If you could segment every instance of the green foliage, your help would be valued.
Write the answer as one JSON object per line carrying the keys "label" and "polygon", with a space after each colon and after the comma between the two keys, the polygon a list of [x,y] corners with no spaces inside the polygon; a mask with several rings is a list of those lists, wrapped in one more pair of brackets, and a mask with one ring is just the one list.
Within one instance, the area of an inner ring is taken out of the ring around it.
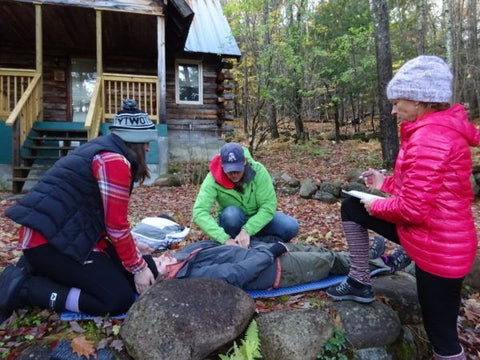
{"label": "green foliage", "polygon": [[257,324],[254,319],[250,324],[246,331],[244,339],[241,340],[241,344],[239,347],[235,341],[232,348],[228,351],[226,355],[219,355],[221,360],[249,360],[260,359],[262,356],[260,352],[260,341],[258,333],[258,328]]}
{"label": "green foliage", "polygon": [[41,324],[42,322],[42,318],[40,314],[39,313],[35,313],[27,312],[29,313],[19,314],[19,315],[14,321],[11,325],[13,329],[17,329],[23,326],[37,326]]}
{"label": "green foliage", "polygon": [[322,349],[318,355],[317,354],[317,359],[328,360],[346,360],[349,358],[345,355],[346,345],[347,341],[345,335],[345,329],[341,328],[334,327],[332,337],[325,343]]}

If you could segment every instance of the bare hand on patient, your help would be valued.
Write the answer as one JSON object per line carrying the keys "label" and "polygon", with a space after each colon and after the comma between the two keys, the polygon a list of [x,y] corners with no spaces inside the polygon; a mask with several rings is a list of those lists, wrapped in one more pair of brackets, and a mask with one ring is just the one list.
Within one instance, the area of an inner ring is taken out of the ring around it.
{"label": "bare hand on patient", "polygon": [[147,290],[153,284],[155,280],[153,274],[150,269],[147,267],[145,269],[140,272],[135,274],[134,276],[134,280],[136,288],[138,294],[141,294]]}

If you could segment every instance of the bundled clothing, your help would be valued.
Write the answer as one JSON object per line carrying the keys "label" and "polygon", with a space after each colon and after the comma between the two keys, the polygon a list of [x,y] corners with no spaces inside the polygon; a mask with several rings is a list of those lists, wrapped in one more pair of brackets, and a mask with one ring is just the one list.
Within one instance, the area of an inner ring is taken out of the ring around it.
{"label": "bundled clothing", "polygon": [[457,278],[464,277],[472,267],[478,246],[477,235],[471,209],[474,197],[470,181],[472,162],[469,146],[477,146],[480,141],[480,133],[468,120],[466,112],[461,105],[457,104],[446,110],[425,114],[413,122],[402,122],[400,132],[401,146],[396,163],[393,176],[386,178],[381,190],[394,196],[385,200],[374,202],[371,209],[372,216],[397,224],[397,231],[402,246],[419,267],[432,274],[448,278]]}
{"label": "bundled clothing", "polygon": [[[187,246],[172,254],[179,263],[167,266],[168,278],[201,278],[222,279],[235,286],[245,289],[254,290],[266,289],[289,286],[317,281],[331,275],[345,275],[348,271],[350,263],[348,253],[330,251],[321,247],[306,246],[293,244],[270,244],[252,240],[250,249],[237,246],[222,245],[214,241],[201,241]],[[370,260],[371,268],[387,267],[381,259]]]}

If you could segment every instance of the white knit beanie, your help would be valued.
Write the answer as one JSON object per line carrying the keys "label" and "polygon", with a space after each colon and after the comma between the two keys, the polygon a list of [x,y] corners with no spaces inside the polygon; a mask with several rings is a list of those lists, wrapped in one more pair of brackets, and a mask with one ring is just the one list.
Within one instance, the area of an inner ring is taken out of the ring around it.
{"label": "white knit beanie", "polygon": [[140,111],[137,107],[137,103],[132,99],[123,99],[123,108],[115,116],[113,120],[113,124],[110,128],[111,132],[119,137],[126,142],[137,143],[146,143],[157,140],[157,131],[155,125],[146,113]]}
{"label": "white knit beanie", "polygon": [[387,95],[388,99],[402,99],[434,103],[449,103],[452,96],[452,82],[453,76],[446,62],[437,56],[432,56],[422,55],[410,60],[403,65],[389,83],[387,87]]}

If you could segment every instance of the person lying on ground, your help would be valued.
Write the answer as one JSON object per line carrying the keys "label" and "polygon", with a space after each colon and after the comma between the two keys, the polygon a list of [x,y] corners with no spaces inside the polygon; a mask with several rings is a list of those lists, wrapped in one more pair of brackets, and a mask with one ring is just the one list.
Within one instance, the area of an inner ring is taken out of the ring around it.
{"label": "person lying on ground", "polygon": [[[250,249],[237,246],[222,245],[214,241],[206,240],[191,244],[177,251],[154,258],[160,279],[204,278],[221,279],[235,286],[248,290],[263,290],[273,288],[292,286],[321,280],[331,275],[348,275],[350,264],[349,254],[345,252],[331,251],[322,247],[306,246],[297,244],[277,242],[273,244],[252,240]],[[383,237],[376,237],[370,249],[370,269],[388,268],[381,256],[385,249],[385,243]]]}
{"label": "person lying on ground", "polygon": [[[223,244],[234,245],[248,247],[251,236],[262,237],[275,236],[288,243],[299,231],[298,221],[292,217],[277,211],[277,199],[271,178],[265,167],[260,163],[253,160],[247,149],[235,143],[227,143],[220,150],[220,155],[214,157],[209,166],[210,170],[202,184],[193,207],[193,221],[207,234],[209,238]],[[216,217],[210,215],[213,204],[217,204]]]}

